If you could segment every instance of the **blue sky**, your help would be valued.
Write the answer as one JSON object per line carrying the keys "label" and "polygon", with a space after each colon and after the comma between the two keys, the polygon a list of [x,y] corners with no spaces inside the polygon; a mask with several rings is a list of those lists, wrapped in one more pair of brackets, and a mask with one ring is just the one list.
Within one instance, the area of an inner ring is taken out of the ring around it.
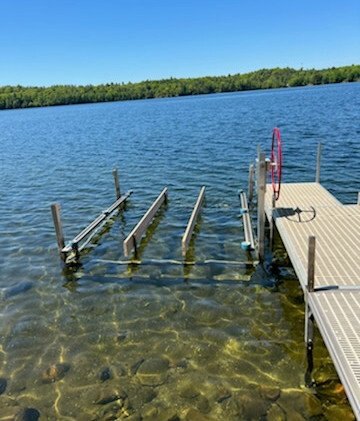
{"label": "blue sky", "polygon": [[320,68],[360,63],[360,0],[218,0],[182,0],[98,0],[0,0],[0,85],[15,84],[30,85],[79,84],[135,81],[172,77],[190,77],[239,73],[270,67]]}

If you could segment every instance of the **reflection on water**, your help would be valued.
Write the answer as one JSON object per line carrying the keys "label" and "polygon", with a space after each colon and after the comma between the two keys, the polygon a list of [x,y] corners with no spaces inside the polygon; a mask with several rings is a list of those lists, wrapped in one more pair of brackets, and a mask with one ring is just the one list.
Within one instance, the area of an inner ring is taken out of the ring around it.
{"label": "reflection on water", "polygon": [[[306,358],[303,340],[304,305],[302,291],[280,243],[268,258],[267,271],[251,262],[251,258],[240,246],[243,236],[237,189],[246,186],[248,163],[255,156],[257,142],[267,146],[272,126],[279,125],[283,129],[286,163],[284,174],[285,181],[312,180],[315,148],[319,139],[325,140],[323,178],[324,184],[346,203],[355,202],[359,176],[355,109],[360,84],[228,95],[0,112],[0,127],[3,146],[1,171],[0,198],[5,205],[0,213],[1,242],[0,318],[0,419],[99,420],[263,420],[352,420],[353,416],[330,358],[317,331],[314,360],[316,386],[308,390],[304,385]],[[125,211],[115,216],[84,253],[79,267],[63,270],[59,264],[50,210],[51,202],[62,201],[65,234],[68,240],[114,200],[111,168],[120,165],[122,187],[135,189]],[[122,241],[165,185],[169,186],[169,203],[161,211],[140,246],[138,257],[144,264],[123,263]],[[182,264],[181,238],[201,185],[207,185],[206,203],[186,260],[194,264]],[[334,165],[348,168],[334,179]],[[348,156],[339,153],[340,142],[347,146]],[[299,138],[302,157],[299,161]]]}

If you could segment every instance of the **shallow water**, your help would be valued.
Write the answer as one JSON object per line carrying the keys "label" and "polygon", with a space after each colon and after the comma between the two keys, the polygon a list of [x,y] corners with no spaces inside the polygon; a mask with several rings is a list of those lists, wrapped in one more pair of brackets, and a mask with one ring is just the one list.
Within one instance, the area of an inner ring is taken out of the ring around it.
{"label": "shallow water", "polygon": [[[1,277],[0,282],[0,401],[1,415],[27,414],[36,418],[35,408],[43,419],[192,419],[302,419],[352,419],[351,411],[319,332],[315,349],[315,387],[307,390],[303,384],[306,365],[303,341],[304,304],[301,290],[279,242],[274,256],[268,255],[268,263],[275,258],[279,271],[272,275],[260,267],[214,263],[185,266],[181,264],[180,240],[201,185],[207,185],[206,202],[188,258],[201,262],[210,259],[244,262],[250,259],[239,247],[243,236],[237,190],[246,186],[248,164],[254,158],[258,142],[269,151],[271,129],[278,124],[283,134],[285,160],[284,181],[310,181],[314,179],[315,153],[318,140],[324,142],[322,182],[343,203],[355,203],[359,187],[359,83],[338,85],[181,98],[7,111],[0,112],[1,153],[0,216]],[[120,168],[122,190],[133,189],[134,193],[125,210],[113,218],[103,234],[82,258],[83,266],[76,271],[62,271],[57,253],[50,211],[50,203],[61,202],[66,240],[70,239],[115,199],[111,169],[116,166]],[[162,210],[140,247],[140,255],[148,264],[141,266],[120,265],[110,261],[123,260],[122,241],[165,184],[169,187],[169,203]],[[172,259],[173,264],[153,263],[150,259]]]}

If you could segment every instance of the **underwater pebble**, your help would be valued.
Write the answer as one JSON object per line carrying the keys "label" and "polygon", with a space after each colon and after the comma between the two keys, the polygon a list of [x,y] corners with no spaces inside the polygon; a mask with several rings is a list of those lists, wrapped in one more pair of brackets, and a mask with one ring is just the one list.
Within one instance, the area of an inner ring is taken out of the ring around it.
{"label": "underwater pebble", "polygon": [[4,378],[0,378],[0,395],[4,393],[6,389],[7,385],[7,380]]}
{"label": "underwater pebble", "polygon": [[270,404],[268,401],[264,400],[252,395],[242,395],[238,401],[239,404],[242,409],[243,419],[259,419],[264,416],[265,416],[269,408]]}
{"label": "underwater pebble", "polygon": [[229,399],[232,395],[230,391],[224,388],[217,390],[216,401],[217,403],[221,403],[227,399]]}
{"label": "underwater pebble", "polygon": [[282,391],[280,397],[277,401],[278,405],[284,410],[286,414],[288,419],[293,419],[290,417],[295,417],[295,413],[297,413],[296,419],[299,419],[299,415],[302,414],[301,418],[305,417],[306,419],[311,417],[315,417],[320,415],[323,413],[321,403],[313,394],[309,393],[305,393],[302,391],[292,390],[294,391]]}
{"label": "underwater pebble", "polygon": [[340,420],[345,421],[354,421],[355,417],[353,413],[349,407],[347,406],[332,405],[327,408],[324,412],[325,412],[326,419],[329,421],[336,421]]}
{"label": "underwater pebble", "polygon": [[112,387],[107,387],[103,389],[100,391],[98,396],[95,401],[96,404],[103,405],[119,400],[125,400],[127,397],[127,393],[123,390],[119,389],[115,389],[115,388],[111,386]]}
{"label": "underwater pebble", "polygon": [[176,368],[183,370],[187,369],[189,365],[189,363],[187,359],[186,358],[182,358],[181,360],[176,363]]}
{"label": "underwater pebble", "polygon": [[200,411],[201,411],[201,413],[209,413],[211,408],[208,399],[203,395],[201,394],[195,398],[193,402],[193,406]]}
{"label": "underwater pebble", "polygon": [[17,416],[16,415],[15,421],[36,421],[38,420],[40,416],[40,412],[36,409],[32,408],[26,408],[22,410],[21,411]]}
{"label": "underwater pebble", "polygon": [[281,393],[280,388],[276,387],[266,386],[262,385],[261,387],[260,385],[260,392],[261,396],[270,400],[271,401],[275,401],[279,398]]}
{"label": "underwater pebble", "polygon": [[70,369],[70,365],[66,363],[58,363],[52,365],[43,372],[42,377],[43,382],[46,383],[51,383],[59,380],[63,378],[65,375]]}
{"label": "underwater pebble", "polygon": [[179,394],[182,398],[189,399],[193,399],[200,395],[200,393],[194,386],[190,385],[190,386],[184,388],[180,390]]}
{"label": "underwater pebble", "polygon": [[142,408],[144,404],[150,403],[153,400],[157,397],[157,392],[151,387],[147,387],[139,386],[141,387],[131,388],[128,392],[131,397],[130,402],[131,400],[131,404],[134,408],[135,409]]}
{"label": "underwater pebble", "polygon": [[[160,413],[155,417],[156,421],[180,421],[180,418],[177,413],[175,409],[168,408],[158,412]],[[192,420],[195,421],[195,419]]]}
{"label": "underwater pebble", "polygon": [[198,411],[198,410],[192,408],[187,411],[185,418],[186,421],[208,421],[212,420],[212,419]]}
{"label": "underwater pebble", "polygon": [[139,368],[143,363],[145,360],[146,359],[142,358],[132,365],[130,369],[130,373],[131,375],[135,375],[137,372]]}
{"label": "underwater pebble", "polygon": [[147,420],[151,420],[155,419],[155,418],[158,414],[158,409],[155,407],[151,406],[146,408],[142,411],[141,417],[142,415],[142,419]]}
{"label": "underwater pebble", "polygon": [[120,342],[125,340],[127,336],[127,333],[125,332],[121,332],[121,333],[117,335],[117,341]]}
{"label": "underwater pebble", "polygon": [[320,396],[326,398],[335,398],[339,396],[339,394],[345,394],[343,385],[337,379],[335,380],[328,380],[321,384],[317,384],[316,390],[319,397]]}
{"label": "underwater pebble", "polygon": [[98,415],[102,421],[103,420],[110,421],[119,419],[120,413],[121,410],[122,412],[122,403],[119,404],[118,402],[113,402],[110,404],[101,406],[101,408],[98,413]]}
{"label": "underwater pebble", "polygon": [[136,374],[143,385],[151,386],[155,386],[163,384],[167,379],[168,375],[169,363],[167,359],[163,358],[159,358],[151,358],[143,362],[138,369]]}
{"label": "underwater pebble", "polygon": [[109,367],[105,367],[107,368],[102,369],[100,373],[99,377],[102,382],[104,382],[110,379],[111,377],[111,371]]}

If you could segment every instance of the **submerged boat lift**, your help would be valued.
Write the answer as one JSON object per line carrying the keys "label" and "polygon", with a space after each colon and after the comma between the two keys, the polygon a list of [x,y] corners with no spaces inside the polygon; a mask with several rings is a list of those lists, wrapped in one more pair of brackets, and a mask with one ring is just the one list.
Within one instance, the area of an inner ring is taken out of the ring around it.
{"label": "submerged boat lift", "polygon": [[[54,203],[51,207],[55,229],[59,254],[63,263],[68,266],[75,266],[79,264],[81,256],[81,251],[85,249],[94,237],[103,227],[116,210],[122,211],[126,202],[132,194],[131,190],[121,196],[118,170],[113,170],[116,196],[116,201],[70,241],[66,245],[65,242],[61,220],[60,205]],[[143,261],[139,259],[139,247],[141,240],[149,227],[153,222],[161,207],[168,203],[168,189],[166,186],[161,192],[136,225],[123,241],[123,250],[124,256],[129,260],[115,261],[108,261],[109,263],[126,264],[149,264],[149,261]],[[151,259],[151,264],[179,264],[192,266],[196,265],[219,264],[245,266],[254,266],[255,262],[250,259],[247,261],[241,261],[209,259],[198,261],[189,260],[188,251],[190,244],[194,234],[194,230],[205,200],[205,195],[206,187],[202,186],[192,211],[184,233],[181,239],[181,246],[183,261],[171,259]]]}
{"label": "submerged boat lift", "polygon": [[[305,302],[305,341],[308,364],[305,380],[307,386],[313,386],[312,373],[313,365],[314,323],[316,323],[334,363],[356,417],[360,419],[360,192],[356,205],[343,205],[320,184],[320,166],[322,146],[318,147],[315,183],[294,183],[282,184],[282,147],[279,129],[274,129],[272,139],[271,155],[268,159],[259,147],[256,163],[249,166],[249,204],[245,192],[241,191],[239,195],[244,228],[245,240],[242,244],[243,248],[256,253],[260,262],[265,261],[265,224],[267,218],[270,228],[270,247],[276,230],[282,240],[304,292]],[[51,205],[60,257],[65,264],[71,264],[79,261],[81,252],[116,210],[121,209],[129,198],[132,192],[121,195],[117,170],[113,170],[117,200],[65,246],[64,238],[60,216],[60,206],[56,204]],[[110,261],[119,264],[141,264],[141,260],[136,260],[139,242],[162,205],[166,203],[168,196],[168,190],[166,186],[145,214],[123,242],[124,254],[127,258],[134,251],[135,259],[123,261]],[[245,264],[247,262],[232,262],[208,260],[204,262],[190,262],[186,260],[187,251],[205,196],[205,187],[202,186],[181,242],[184,262],[168,260],[161,262],[187,265],[200,263]],[[257,194],[257,214],[256,239],[253,233],[251,215],[254,186]],[[268,174],[271,174],[271,183],[267,183]]]}

